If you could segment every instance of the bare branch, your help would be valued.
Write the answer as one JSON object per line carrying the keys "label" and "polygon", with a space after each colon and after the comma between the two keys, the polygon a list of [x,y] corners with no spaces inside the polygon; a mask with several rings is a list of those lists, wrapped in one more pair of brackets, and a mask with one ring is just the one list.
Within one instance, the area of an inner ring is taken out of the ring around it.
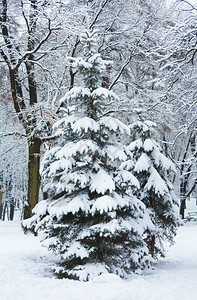
{"label": "bare branch", "polygon": [[179,0],[179,2],[182,2],[188,4],[191,8],[193,10],[197,10],[196,6],[195,8],[193,4],[186,0]]}
{"label": "bare branch", "polygon": [[41,47],[48,39],[52,32],[53,31],[59,29],[58,27],[54,28],[51,28],[51,24],[50,24],[51,22],[49,18],[48,23],[49,21],[48,26],[48,33],[46,35],[40,42],[32,51],[28,51],[19,59],[17,65],[16,63],[15,69],[18,69],[22,62],[29,56],[37,52]]}
{"label": "bare branch", "polygon": [[5,62],[8,66],[10,68],[11,68],[11,64],[9,60],[9,59],[5,53],[0,46],[0,53]]}
{"label": "bare branch", "polygon": [[122,74],[124,70],[129,63],[131,59],[131,55],[128,60],[124,61],[126,62],[124,63],[116,77],[110,86],[109,89],[110,91],[112,89],[114,85],[115,85]]}
{"label": "bare branch", "polygon": [[24,8],[23,3],[23,2],[24,1],[20,0],[22,9],[22,14],[26,24],[28,33],[30,33],[30,30],[28,20],[24,12],[23,6]]}
{"label": "bare branch", "polygon": [[11,132],[3,133],[5,132],[0,132],[0,139],[2,137],[13,136],[26,137],[26,135],[18,132],[16,130],[15,132]]}
{"label": "bare branch", "polygon": [[91,29],[93,27],[97,20],[103,9],[109,0],[105,0],[101,5],[98,11],[91,24],[89,27]]}
{"label": "bare branch", "polygon": [[15,145],[13,146],[1,153],[0,152],[0,156],[2,156],[6,154],[14,148],[15,148]]}
{"label": "bare branch", "polygon": [[51,135],[51,136],[44,137],[40,138],[40,139],[42,143],[48,141],[52,141],[58,138],[60,136],[55,135]]}

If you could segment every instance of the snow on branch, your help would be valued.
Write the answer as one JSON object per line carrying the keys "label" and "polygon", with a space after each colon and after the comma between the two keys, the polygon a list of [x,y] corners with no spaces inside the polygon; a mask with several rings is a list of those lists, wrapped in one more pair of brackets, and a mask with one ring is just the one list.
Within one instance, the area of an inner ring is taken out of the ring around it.
{"label": "snow on branch", "polygon": [[18,69],[23,61],[29,56],[32,54],[36,53],[41,47],[48,39],[52,32],[52,31],[57,30],[60,28],[58,27],[51,28],[51,22],[49,18],[48,20],[48,33],[46,35],[34,49],[30,51],[28,51],[19,59],[17,64],[15,65],[14,69]]}

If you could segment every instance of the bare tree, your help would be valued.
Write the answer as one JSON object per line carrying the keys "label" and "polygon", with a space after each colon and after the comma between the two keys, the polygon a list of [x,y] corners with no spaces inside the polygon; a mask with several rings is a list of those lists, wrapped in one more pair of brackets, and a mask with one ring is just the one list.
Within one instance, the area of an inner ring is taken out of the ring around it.
{"label": "bare tree", "polygon": [[[57,27],[52,28],[50,19],[47,15],[43,15],[45,29],[45,33],[41,33],[37,30],[39,19],[39,10],[44,8],[42,7],[38,7],[38,0],[32,0],[28,1],[28,9],[25,9],[23,1],[17,1],[14,6],[20,16],[18,19],[14,18],[13,9],[13,5],[7,0],[2,0],[0,14],[1,38],[0,53],[9,71],[10,86],[11,98],[19,120],[22,124],[25,130],[29,146],[29,155],[28,172],[29,176],[28,183],[28,204],[25,208],[24,213],[24,218],[27,218],[31,216],[31,210],[38,201],[40,181],[39,176],[40,154],[41,140],[40,136],[33,131],[34,126],[36,126],[36,120],[35,109],[38,102],[38,86],[35,77],[35,62],[38,57],[35,60],[35,56],[48,40]],[[27,89],[24,93],[24,85],[22,81],[25,76],[27,79]],[[31,106],[32,116],[28,115],[26,109]]]}

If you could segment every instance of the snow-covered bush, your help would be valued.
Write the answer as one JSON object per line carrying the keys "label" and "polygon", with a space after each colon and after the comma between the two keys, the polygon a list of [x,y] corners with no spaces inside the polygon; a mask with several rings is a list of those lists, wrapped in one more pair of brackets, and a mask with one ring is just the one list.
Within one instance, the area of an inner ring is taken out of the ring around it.
{"label": "snow-covered bush", "polygon": [[161,148],[157,142],[152,139],[151,134],[151,130],[157,125],[150,121],[141,122],[139,121],[131,124],[131,130],[134,141],[129,146],[129,150],[133,153],[134,165],[130,168],[140,183],[140,188],[137,192],[137,196],[145,205],[147,209],[150,209],[151,213],[151,219],[155,226],[155,231],[147,232],[146,241],[150,252],[153,257],[157,257],[157,254],[164,255],[163,242],[166,241],[173,243],[173,237],[175,236],[177,227],[181,222],[178,213],[178,203],[175,195],[173,186],[169,179],[170,172],[176,172],[175,166],[162,152]]}
{"label": "snow-covered bush", "polygon": [[61,136],[60,143],[46,152],[42,165],[42,175],[44,182],[44,191],[47,195],[47,199],[40,202],[34,209],[35,215],[23,224],[29,228],[43,232],[43,242],[48,248],[61,255],[60,265],[54,269],[61,277],[65,277],[83,280],[88,280],[102,273],[114,273],[124,278],[133,271],[149,266],[152,259],[143,237],[144,233],[154,230],[154,226],[144,204],[133,195],[133,191],[139,188],[139,181],[126,169],[121,168],[121,164],[132,159],[132,154],[128,147],[121,143],[121,135],[130,135],[130,128],[117,119],[109,116],[103,116],[104,108],[117,97],[114,93],[101,87],[102,76],[105,71],[106,62],[102,60],[96,49],[95,32],[90,33],[86,32],[82,40],[84,47],[84,58],[73,59],[73,66],[79,70],[84,82],[84,86],[75,87],[68,92],[60,102],[68,113],[53,126],[57,136]]}

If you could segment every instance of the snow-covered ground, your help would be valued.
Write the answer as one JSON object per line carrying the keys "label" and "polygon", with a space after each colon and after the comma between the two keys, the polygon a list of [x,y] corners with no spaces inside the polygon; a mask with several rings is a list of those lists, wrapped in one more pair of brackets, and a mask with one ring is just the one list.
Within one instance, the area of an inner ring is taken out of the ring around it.
{"label": "snow-covered ground", "polygon": [[[95,300],[137,300],[192,300],[197,299],[197,288],[196,284],[197,280],[197,222],[188,222],[184,226],[179,228],[175,246],[170,248],[165,259],[161,259],[155,266],[155,269],[145,273],[144,275],[133,275],[127,280],[123,280],[117,276],[113,275],[106,275],[100,276],[89,282],[81,282],[65,279],[62,280],[54,278],[50,271],[50,267],[54,264],[54,257],[46,249],[41,247],[38,238],[30,234],[25,235],[21,229],[19,221],[0,221],[0,300],[51,300],[58,299],[81,300],[88,299]],[[197,207],[193,200],[188,204],[187,211],[197,211]]]}

